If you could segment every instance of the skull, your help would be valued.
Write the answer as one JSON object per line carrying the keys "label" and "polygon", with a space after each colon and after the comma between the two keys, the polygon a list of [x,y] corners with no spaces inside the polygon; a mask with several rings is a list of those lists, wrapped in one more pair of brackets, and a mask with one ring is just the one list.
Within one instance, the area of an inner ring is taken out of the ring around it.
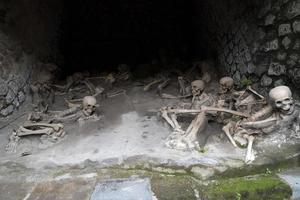
{"label": "skull", "polygon": [[288,115],[292,114],[294,111],[294,99],[293,101],[291,90],[286,86],[279,86],[270,90],[269,95],[270,99],[272,102],[275,108],[283,114]]}
{"label": "skull", "polygon": [[191,83],[192,93],[193,96],[197,96],[201,95],[205,88],[205,84],[204,81],[200,80],[196,80]]}
{"label": "skull", "polygon": [[85,116],[89,116],[93,115],[95,111],[97,106],[97,102],[95,97],[91,96],[85,96],[83,99],[82,105],[83,109],[84,110],[82,110]]}
{"label": "skull", "polygon": [[232,90],[234,82],[232,78],[230,77],[225,77],[221,78],[219,82],[220,86],[219,91],[220,94],[226,94],[228,92]]}

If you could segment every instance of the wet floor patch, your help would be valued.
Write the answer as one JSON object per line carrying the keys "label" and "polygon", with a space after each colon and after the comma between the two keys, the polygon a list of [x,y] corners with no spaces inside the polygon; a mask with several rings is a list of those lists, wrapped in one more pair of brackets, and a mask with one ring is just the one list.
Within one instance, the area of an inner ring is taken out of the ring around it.
{"label": "wet floor patch", "polygon": [[109,180],[101,182],[97,185],[91,197],[91,200],[141,200],[139,199],[148,200],[153,200],[153,198],[149,179],[118,179],[114,180]]}

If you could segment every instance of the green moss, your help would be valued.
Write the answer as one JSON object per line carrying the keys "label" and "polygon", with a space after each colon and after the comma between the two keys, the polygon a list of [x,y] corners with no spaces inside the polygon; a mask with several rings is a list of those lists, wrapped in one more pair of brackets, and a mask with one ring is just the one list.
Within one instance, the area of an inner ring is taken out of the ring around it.
{"label": "green moss", "polygon": [[288,199],[292,196],[292,191],[290,187],[279,178],[276,176],[271,176],[263,174],[263,175],[252,176],[236,178],[223,180],[214,181],[209,184],[204,191],[205,195],[208,199],[219,199],[217,200],[226,199],[245,199],[249,200],[266,199],[279,200]]}
{"label": "green moss", "polygon": [[243,86],[249,86],[253,84],[251,83],[253,83],[251,79],[247,78],[245,78],[241,80],[242,87]]}

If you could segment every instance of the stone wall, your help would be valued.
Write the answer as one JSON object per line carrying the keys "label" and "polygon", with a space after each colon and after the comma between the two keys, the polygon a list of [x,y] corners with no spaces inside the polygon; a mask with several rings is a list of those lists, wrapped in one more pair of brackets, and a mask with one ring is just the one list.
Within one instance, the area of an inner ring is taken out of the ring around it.
{"label": "stone wall", "polygon": [[57,46],[59,34],[60,16],[63,6],[62,1],[56,0],[47,1],[41,0],[2,0],[0,3],[0,117],[6,117],[15,111],[26,99],[28,97],[29,85],[33,78],[41,76],[41,72],[45,66],[39,62],[37,62],[38,60],[43,62],[56,61],[59,59]]}
{"label": "stone wall", "polygon": [[0,32],[0,117],[6,117],[19,107],[25,100],[28,92],[28,87],[30,80],[31,75],[33,71],[34,67],[33,59],[29,56],[24,53],[20,47],[20,45],[14,42],[6,35],[2,32]]}
{"label": "stone wall", "polygon": [[230,75],[234,78],[236,85],[241,86],[251,83],[258,83],[257,85],[267,89],[274,86],[285,84],[296,87],[300,87],[300,56],[299,52],[300,46],[300,0],[268,0],[260,1],[242,2],[235,0],[224,1],[214,0],[205,3],[205,10],[201,17],[208,19],[202,26],[209,36],[210,45],[217,50],[219,65],[223,75]]}

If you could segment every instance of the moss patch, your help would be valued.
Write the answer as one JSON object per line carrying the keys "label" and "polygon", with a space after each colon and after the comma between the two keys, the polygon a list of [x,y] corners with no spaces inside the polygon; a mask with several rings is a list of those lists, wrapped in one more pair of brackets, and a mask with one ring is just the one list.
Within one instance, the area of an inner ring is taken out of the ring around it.
{"label": "moss patch", "polygon": [[219,199],[217,200],[226,199],[231,199],[242,200],[246,199],[249,200],[266,199],[279,200],[288,199],[292,196],[292,191],[290,187],[284,182],[276,176],[267,175],[263,174],[263,175],[250,176],[237,178],[227,179],[215,181],[210,182],[204,191],[205,196],[209,199]]}

